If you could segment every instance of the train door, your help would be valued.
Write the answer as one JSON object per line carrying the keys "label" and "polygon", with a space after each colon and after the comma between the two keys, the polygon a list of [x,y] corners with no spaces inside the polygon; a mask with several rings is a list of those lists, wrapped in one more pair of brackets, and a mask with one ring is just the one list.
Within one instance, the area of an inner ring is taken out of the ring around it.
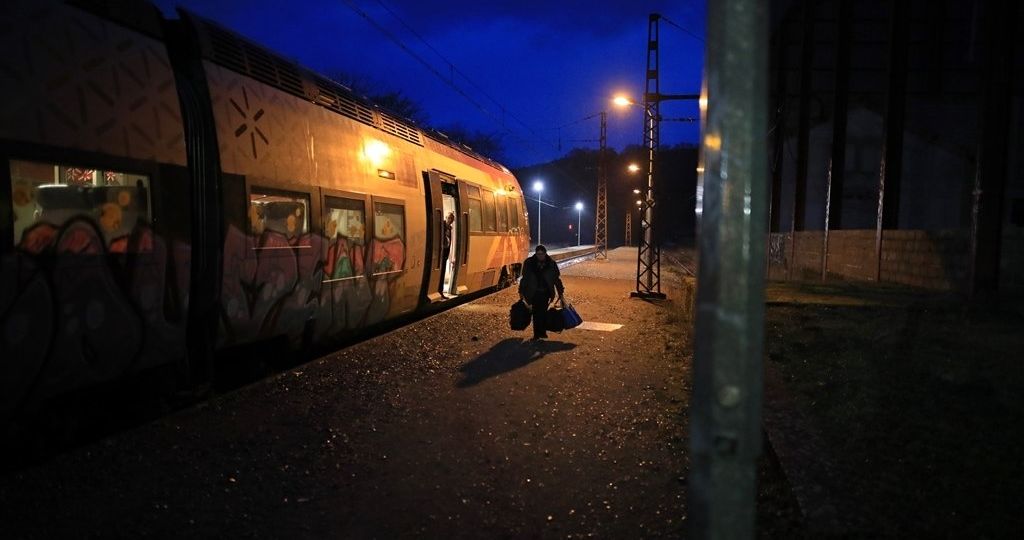
{"label": "train door", "polygon": [[427,219],[427,253],[425,259],[428,263],[424,275],[423,291],[427,302],[439,302],[452,297],[465,290],[465,285],[459,282],[464,280],[464,263],[467,237],[464,220],[460,219],[461,211],[458,188],[454,177],[437,171],[424,172],[424,180],[426,189]]}
{"label": "train door", "polygon": [[457,190],[454,184],[442,183],[442,201],[444,221],[441,226],[441,293],[445,296],[452,296],[457,294],[456,279],[458,268],[458,260],[460,231],[458,221]]}

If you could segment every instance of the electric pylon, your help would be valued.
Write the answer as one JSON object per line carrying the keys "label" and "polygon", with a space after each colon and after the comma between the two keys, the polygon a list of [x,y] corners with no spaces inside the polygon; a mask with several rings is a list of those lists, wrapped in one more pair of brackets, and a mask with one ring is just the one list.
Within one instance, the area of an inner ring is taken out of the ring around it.
{"label": "electric pylon", "polygon": [[600,146],[598,164],[598,183],[595,222],[595,243],[597,250],[596,259],[607,259],[607,175],[606,158],[607,136],[607,113],[603,110],[600,114]]}

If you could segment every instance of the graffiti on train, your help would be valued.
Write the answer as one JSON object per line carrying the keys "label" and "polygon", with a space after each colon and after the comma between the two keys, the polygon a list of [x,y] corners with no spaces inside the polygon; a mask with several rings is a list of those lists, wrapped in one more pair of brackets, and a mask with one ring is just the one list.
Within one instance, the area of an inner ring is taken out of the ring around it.
{"label": "graffiti on train", "polygon": [[[176,362],[185,357],[185,323],[187,307],[189,245],[174,241],[171,247],[142,220],[127,226],[128,234],[112,237],[109,230],[125,228],[110,217],[110,207],[105,214],[77,215],[57,224],[41,220],[25,228],[14,252],[0,257],[0,415],[28,399],[45,397],[72,388],[108,380],[138,369]],[[219,345],[228,346],[282,334],[297,342],[312,328],[314,339],[333,337],[386,319],[391,308],[395,284],[406,262],[406,243],[386,221],[366,244],[338,235],[329,240],[316,234],[290,235],[268,230],[255,237],[229,225],[225,238]]]}
{"label": "graffiti on train", "polygon": [[[0,259],[0,411],[8,410],[36,388],[51,394],[87,383],[101,382],[126,372],[184,356],[184,296],[175,293],[177,277],[169,276],[168,252],[164,242],[145,224],[137,224],[129,234],[106,241],[103,231],[112,224],[78,215],[57,226],[43,221],[26,229],[16,252]],[[180,245],[174,248],[181,265],[187,265],[188,248]]]}

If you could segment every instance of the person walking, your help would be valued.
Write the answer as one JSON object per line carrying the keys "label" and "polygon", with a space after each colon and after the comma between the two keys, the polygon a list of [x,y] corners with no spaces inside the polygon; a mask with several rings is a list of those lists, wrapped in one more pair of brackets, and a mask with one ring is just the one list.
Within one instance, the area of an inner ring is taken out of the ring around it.
{"label": "person walking", "polygon": [[521,279],[519,285],[519,293],[523,301],[532,309],[533,340],[546,339],[546,319],[549,303],[555,299],[556,292],[559,299],[564,297],[564,286],[560,278],[560,272],[556,262],[549,257],[545,246],[539,244],[535,249],[535,253],[524,261]]}

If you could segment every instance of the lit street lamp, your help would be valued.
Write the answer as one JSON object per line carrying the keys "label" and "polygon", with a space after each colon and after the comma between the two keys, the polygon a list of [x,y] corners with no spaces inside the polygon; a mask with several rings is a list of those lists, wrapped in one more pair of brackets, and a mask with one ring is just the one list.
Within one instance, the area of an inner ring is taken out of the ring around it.
{"label": "lit street lamp", "polygon": [[544,185],[540,180],[536,180],[533,185],[533,189],[537,194],[538,202],[537,225],[537,245],[541,245],[541,195],[543,191]]}
{"label": "lit street lamp", "polygon": [[575,209],[576,209],[578,213],[577,236],[577,246],[581,246],[581,231],[580,227],[581,223],[581,214],[583,207],[583,203],[578,201],[575,205]]}
{"label": "lit street lamp", "polygon": [[630,163],[627,167],[630,173],[637,173],[640,169],[639,165],[635,163]]}
{"label": "lit street lamp", "polygon": [[[644,110],[644,145],[647,151],[647,189],[641,205],[642,213],[640,224],[642,234],[638,252],[637,289],[631,296],[646,298],[662,298],[666,297],[660,291],[660,252],[652,232],[654,197],[654,177],[656,158],[659,148],[660,129],[659,125],[662,120],[671,120],[690,121],[694,119],[663,119],[659,113],[661,101],[699,99],[699,94],[663,94],[657,91],[657,71],[654,70],[655,92],[650,92],[651,84],[651,46],[657,44],[656,40],[649,41],[648,76],[648,90],[643,96],[642,105],[624,95],[617,95],[611,101],[621,108],[629,106],[642,106]],[[652,15],[652,21],[657,21],[656,15]],[[657,61],[656,54],[653,60]]]}

